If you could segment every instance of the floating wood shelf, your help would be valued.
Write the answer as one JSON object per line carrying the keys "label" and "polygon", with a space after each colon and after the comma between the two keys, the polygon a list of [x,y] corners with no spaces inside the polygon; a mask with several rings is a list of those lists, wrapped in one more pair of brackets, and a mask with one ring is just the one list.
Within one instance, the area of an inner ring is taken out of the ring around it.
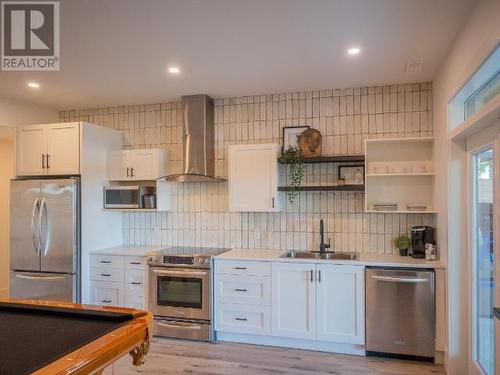
{"label": "floating wood shelf", "polygon": [[[321,185],[323,186],[301,186],[296,189],[299,191],[364,191],[366,186],[362,185],[352,185],[330,186],[325,186]],[[278,189],[280,191],[286,191],[290,190],[290,187],[284,186],[279,186]]]}
{"label": "floating wood shelf", "polygon": [[[329,156],[311,157],[302,159],[304,163],[332,163],[353,162],[360,162],[364,163],[365,160],[365,156],[361,154],[357,155],[335,155]],[[277,160],[282,164],[284,164],[282,157]]]}

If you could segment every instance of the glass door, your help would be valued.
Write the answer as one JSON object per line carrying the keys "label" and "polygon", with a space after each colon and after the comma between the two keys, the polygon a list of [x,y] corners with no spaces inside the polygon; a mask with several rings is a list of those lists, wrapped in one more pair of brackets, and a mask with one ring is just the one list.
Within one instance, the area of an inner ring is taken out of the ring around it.
{"label": "glass door", "polygon": [[495,363],[495,346],[493,309],[495,300],[495,249],[494,244],[495,238],[494,234],[495,190],[495,153],[494,143],[493,143],[471,153],[471,169],[472,175],[471,198],[471,233],[470,240],[472,253],[471,262],[471,293],[472,357],[474,372],[481,374],[494,375]]}

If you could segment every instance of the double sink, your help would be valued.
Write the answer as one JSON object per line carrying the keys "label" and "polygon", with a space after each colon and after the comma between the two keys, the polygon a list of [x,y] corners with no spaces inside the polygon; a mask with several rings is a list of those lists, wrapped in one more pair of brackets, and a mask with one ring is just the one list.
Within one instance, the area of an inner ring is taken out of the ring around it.
{"label": "double sink", "polygon": [[310,259],[323,260],[350,260],[354,261],[359,259],[359,254],[354,252],[336,252],[328,251],[324,252],[314,251],[289,251],[280,257],[283,258]]}

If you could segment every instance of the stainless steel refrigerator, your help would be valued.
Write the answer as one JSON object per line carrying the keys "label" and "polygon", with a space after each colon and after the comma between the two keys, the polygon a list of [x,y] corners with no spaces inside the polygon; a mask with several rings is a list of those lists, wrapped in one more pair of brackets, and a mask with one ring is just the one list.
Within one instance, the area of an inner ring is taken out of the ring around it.
{"label": "stainless steel refrigerator", "polygon": [[10,294],[11,298],[28,298],[75,302],[80,302],[80,186],[79,179],[74,177],[61,179],[39,179],[11,180],[11,194],[10,263]]}

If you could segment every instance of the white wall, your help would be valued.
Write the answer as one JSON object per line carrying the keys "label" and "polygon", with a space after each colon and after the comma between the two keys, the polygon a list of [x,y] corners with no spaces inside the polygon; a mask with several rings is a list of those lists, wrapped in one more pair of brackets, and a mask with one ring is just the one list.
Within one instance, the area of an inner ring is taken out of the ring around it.
{"label": "white wall", "polygon": [[500,0],[480,0],[472,11],[448,56],[436,75],[434,82],[434,127],[437,139],[438,179],[437,186],[441,187],[438,193],[438,210],[437,225],[439,229],[437,241],[440,246],[442,256],[448,258],[448,306],[449,318],[448,361],[447,366],[448,374],[467,374],[467,307],[465,298],[467,289],[467,270],[465,241],[460,237],[466,217],[461,203],[465,200],[465,187],[462,178],[464,167],[464,144],[450,144],[447,139],[448,123],[447,104],[495,47],[500,40]]}
{"label": "white wall", "polygon": [[14,175],[14,131],[10,128],[20,125],[38,123],[58,122],[58,111],[54,109],[21,102],[8,99],[0,98],[0,298],[7,296],[9,268],[9,225],[10,219],[9,215],[10,195],[10,180]]}
{"label": "white wall", "polygon": [[14,146],[13,135],[9,139],[1,139],[0,142],[0,298],[7,296],[7,292],[9,280],[9,226],[10,222],[9,211],[10,181],[13,175],[14,166],[13,155]]}
{"label": "white wall", "polygon": [[0,126],[13,126],[29,124],[59,122],[59,112],[55,109],[49,108],[17,101],[8,99],[0,98]]}

